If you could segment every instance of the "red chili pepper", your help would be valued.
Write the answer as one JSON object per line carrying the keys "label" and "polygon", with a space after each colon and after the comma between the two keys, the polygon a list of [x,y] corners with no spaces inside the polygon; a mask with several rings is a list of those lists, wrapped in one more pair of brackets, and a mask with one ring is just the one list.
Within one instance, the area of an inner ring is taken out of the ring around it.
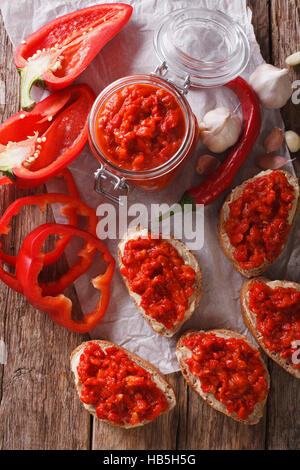
{"label": "red chili pepper", "polygon": [[[184,204],[191,204],[195,210],[197,204],[207,205],[216,200],[224,191],[230,187],[237,172],[250,153],[259,135],[261,127],[261,112],[257,96],[251,86],[244,80],[239,77],[225,85],[234,91],[240,100],[242,108],[244,123],[243,135],[239,141],[231,150],[223,164],[213,173],[197,186],[185,192],[179,203],[184,211]],[[172,211],[160,217],[160,220],[172,215],[176,212]]]}
{"label": "red chili pepper", "polygon": [[30,112],[21,111],[10,118],[0,125],[0,171],[13,179],[18,186],[24,188],[31,188],[39,185],[59,173],[79,155],[87,141],[87,126],[88,116],[95,97],[88,85],[73,85],[66,89],[55,93],[38,103],[34,110]]}
{"label": "red chili pepper", "polygon": [[[77,214],[74,219],[74,209],[81,215],[87,217],[88,221],[88,231],[96,236],[97,217],[95,211],[80,200],[76,199],[69,195],[54,193],[47,193],[38,195],[23,197],[16,200],[11,204],[0,219],[0,234],[6,234],[10,231],[9,223],[14,215],[19,213],[21,207],[31,205],[38,205],[41,210],[45,210],[46,206],[50,204],[60,203],[64,205],[61,210],[62,214],[68,217],[70,223],[76,225],[77,223]],[[43,294],[48,295],[59,293],[63,291],[79,277],[88,270],[92,262],[95,252],[88,243],[78,254],[80,260],[73,265],[59,280],[42,284]],[[5,255],[0,249],[0,279],[11,288],[20,293],[23,293],[22,285],[18,280],[17,276],[4,270],[2,263],[3,258],[9,264],[17,267],[18,261],[18,257]],[[61,256],[64,250],[65,244],[60,244],[53,252],[49,253],[43,254],[43,261],[44,265],[48,264],[58,259],[58,255]],[[68,244],[72,236],[69,235],[63,238]]]}
{"label": "red chili pepper", "polygon": [[97,5],[76,11],[53,20],[26,38],[17,48],[15,54],[15,64],[21,76],[21,108],[28,111],[36,105],[29,94],[34,83],[52,90],[58,90],[64,88],[70,84],[78,77],[107,42],[117,34],[128,21],[132,13],[132,6],[120,3]]}
{"label": "red chili pepper", "polygon": [[[70,330],[80,333],[85,333],[91,330],[99,321],[104,315],[108,305],[110,296],[110,286],[113,276],[115,265],[115,261],[108,250],[99,239],[93,237],[90,233],[67,225],[53,224],[45,224],[38,227],[26,237],[19,252],[18,257],[16,273],[19,280],[22,285],[24,293],[30,303],[36,308],[47,314],[54,322]],[[41,289],[38,282],[38,276],[44,264],[44,255],[41,251],[44,242],[51,233],[60,236],[70,235],[83,238],[92,251],[97,250],[103,254],[103,260],[108,264],[105,273],[99,275],[91,281],[95,289],[100,290],[101,294],[96,307],[93,312],[83,316],[82,320],[78,321],[73,320],[71,316],[72,312],[72,303],[70,299],[61,294],[55,297],[47,296],[43,296]]]}

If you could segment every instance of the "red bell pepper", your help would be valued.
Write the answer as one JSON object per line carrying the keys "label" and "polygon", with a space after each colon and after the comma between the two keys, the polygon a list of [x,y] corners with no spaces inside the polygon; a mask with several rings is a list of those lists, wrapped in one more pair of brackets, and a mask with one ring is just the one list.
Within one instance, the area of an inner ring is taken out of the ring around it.
{"label": "red bell pepper", "polygon": [[[80,333],[85,333],[91,330],[99,321],[104,315],[108,305],[110,296],[110,285],[112,280],[115,267],[115,261],[108,250],[102,242],[87,232],[67,225],[53,224],[46,224],[38,227],[25,238],[18,255],[18,259],[16,267],[16,273],[19,280],[22,285],[24,293],[30,303],[36,308],[47,314],[54,322],[70,330]],[[91,281],[95,289],[101,291],[100,297],[94,311],[84,316],[81,320],[77,321],[72,319],[72,303],[70,299],[61,294],[55,297],[49,296],[44,296],[38,281],[39,274],[44,264],[44,255],[41,250],[44,242],[50,234],[55,234],[59,236],[71,235],[84,239],[91,250],[97,249],[102,255],[104,260],[107,264],[106,271],[95,278]]]}
{"label": "red bell pepper", "polygon": [[[13,216],[18,213],[21,206],[28,205],[28,200],[23,201],[20,199],[21,204],[17,204],[12,207],[10,206],[1,217],[0,222],[0,235],[7,235],[10,230],[9,224]],[[54,250],[46,253],[45,258],[45,266],[55,263],[62,255],[71,238],[72,237],[64,237],[56,242],[56,246]],[[57,175],[58,178],[63,178],[66,184],[69,195],[75,199],[79,199],[79,192],[72,174],[69,169],[65,168],[61,174]],[[69,224],[77,226],[78,218],[76,209],[68,204],[60,211],[65,214],[68,219]],[[0,260],[11,266],[15,266],[16,262],[16,256],[6,254],[2,249],[0,244]],[[0,185],[8,184],[12,184],[12,181],[6,177],[2,177],[0,180]],[[39,199],[37,202],[41,210],[45,210],[45,204],[47,204],[47,194],[44,201],[41,205]],[[31,195],[31,204],[35,202]]]}
{"label": "red bell pepper", "polygon": [[53,20],[26,38],[17,48],[15,54],[15,64],[21,76],[21,109],[28,110],[33,108],[35,104],[30,95],[31,88],[35,83],[51,90],[58,90],[64,88],[70,84],[78,77],[107,42],[117,34],[128,21],[132,13],[132,7],[126,4],[118,3],[96,5],[76,11]]}
{"label": "red bell pepper", "polygon": [[[240,100],[242,108],[244,123],[244,128],[242,136],[235,146],[231,149],[226,159],[218,169],[197,186],[185,192],[179,202],[183,211],[186,204],[191,204],[194,211],[197,204],[207,205],[216,200],[224,191],[230,187],[237,172],[248,156],[257,140],[261,127],[261,113],[257,95],[249,84],[240,77],[239,77],[225,85],[234,91]],[[159,218],[162,220],[175,214],[172,210]]]}
{"label": "red bell pepper", "polygon": [[[79,214],[88,218],[88,230],[91,234],[96,235],[97,219],[95,211],[80,200],[66,194],[48,193],[38,195],[23,197],[16,200],[11,204],[0,219],[0,234],[7,234],[10,229],[9,223],[14,215],[18,214],[22,206],[37,205],[43,210],[50,204],[60,203],[64,205],[61,210],[62,214],[68,217],[70,223],[76,225],[77,223],[77,213],[74,218],[74,209]],[[80,260],[73,265],[59,280],[42,284],[42,289],[45,294],[59,293],[64,290],[80,276],[90,268],[95,252],[88,243],[78,254]],[[23,293],[23,289],[18,279],[15,275],[4,270],[2,263],[3,259],[7,263],[13,266],[17,266],[18,261],[17,257],[5,255],[0,248],[0,279],[11,288],[20,293]],[[51,263],[58,259],[62,254],[66,245],[72,237],[70,235],[58,241],[55,250],[49,253],[43,253],[43,261],[44,265]]]}
{"label": "red bell pepper", "polygon": [[59,173],[79,155],[87,141],[87,128],[88,116],[95,97],[88,85],[74,85],[64,90],[54,93],[39,103],[32,112],[21,111],[10,118],[0,125],[0,171],[13,180],[20,188],[31,188],[39,185]]}

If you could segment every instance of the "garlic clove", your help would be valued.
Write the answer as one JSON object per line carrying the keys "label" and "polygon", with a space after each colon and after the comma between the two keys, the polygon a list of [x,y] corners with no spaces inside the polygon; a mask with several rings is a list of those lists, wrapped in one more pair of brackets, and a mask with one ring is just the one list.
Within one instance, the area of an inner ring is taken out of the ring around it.
{"label": "garlic clove", "polygon": [[217,158],[213,156],[208,154],[206,154],[199,156],[199,157],[196,164],[196,171],[199,175],[203,176],[207,176],[213,173],[217,170],[221,163]]}
{"label": "garlic clove", "polygon": [[292,85],[288,75],[289,73],[288,69],[280,69],[270,64],[262,64],[254,71],[249,80],[250,84],[256,93],[262,105],[267,108],[272,109],[280,109],[285,105],[292,95],[293,91]]}
{"label": "garlic clove", "polygon": [[286,64],[289,66],[296,66],[300,64],[300,51],[293,54],[286,58]]}
{"label": "garlic clove", "polygon": [[285,133],[285,137],[287,145],[290,151],[290,152],[295,153],[299,151],[300,149],[300,137],[296,132],[292,131],[288,131]]}
{"label": "garlic clove", "polygon": [[212,153],[222,153],[235,144],[238,140],[240,136],[242,128],[242,122],[238,115],[237,115],[227,108],[222,107],[209,111],[205,116],[199,126],[200,133],[199,135],[200,139],[208,148]]}
{"label": "garlic clove", "polygon": [[286,165],[288,161],[284,158],[280,156],[276,156],[265,154],[261,154],[263,155],[258,155],[256,158],[256,164],[260,169],[265,170],[269,170],[267,169],[274,170],[279,169]]}
{"label": "garlic clove", "polygon": [[283,131],[279,128],[275,127],[265,140],[264,143],[264,147],[267,153],[270,153],[276,151],[282,146],[284,139]]}

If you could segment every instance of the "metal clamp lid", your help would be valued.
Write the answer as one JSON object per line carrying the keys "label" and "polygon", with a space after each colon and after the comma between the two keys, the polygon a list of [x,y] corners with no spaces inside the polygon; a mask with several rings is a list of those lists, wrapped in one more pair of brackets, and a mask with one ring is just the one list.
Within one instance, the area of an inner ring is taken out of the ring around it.
{"label": "metal clamp lid", "polygon": [[[125,195],[127,196],[129,191],[129,186],[127,183],[125,178],[120,178],[116,175],[105,169],[104,164],[99,167],[94,174],[95,182],[94,188],[97,193],[103,195],[112,201],[118,204],[118,205],[122,205],[122,202],[120,200],[120,196]],[[121,193],[116,196],[104,189],[104,182],[110,182],[115,187],[111,190],[115,192],[119,190]]]}
{"label": "metal clamp lid", "polygon": [[191,85],[191,81],[190,76],[191,75],[187,74],[184,81],[183,86],[179,86],[178,84],[171,80],[166,78],[167,72],[168,74],[168,66],[165,60],[161,64],[156,67],[155,71],[151,73],[151,75],[155,75],[163,78],[170,83],[175,86],[178,90],[180,92],[185,96],[188,92]]}

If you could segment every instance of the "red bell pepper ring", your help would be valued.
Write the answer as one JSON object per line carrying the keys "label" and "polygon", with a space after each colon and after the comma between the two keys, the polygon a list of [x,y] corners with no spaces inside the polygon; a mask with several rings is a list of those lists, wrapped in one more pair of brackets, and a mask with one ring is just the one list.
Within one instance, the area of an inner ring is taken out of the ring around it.
{"label": "red bell pepper ring", "polygon": [[45,25],[25,39],[17,48],[15,54],[15,64],[21,76],[21,108],[28,111],[34,107],[35,103],[29,94],[34,84],[46,87],[52,91],[64,88],[70,84],[78,77],[107,42],[119,32],[128,21],[132,13],[132,7],[126,4],[118,3],[111,4],[101,4],[82,9],[58,18]]}
{"label": "red bell pepper ring", "polygon": [[[69,242],[72,237],[64,237],[57,241],[55,249],[46,253],[45,258],[45,266],[53,264],[60,258]],[[69,195],[70,195],[75,199],[79,198],[79,192],[72,174],[69,169],[65,168],[61,174],[57,175],[58,178],[63,178],[66,184]],[[0,236],[9,233],[10,229],[9,223],[14,215],[17,215],[9,207],[0,219]],[[76,209],[68,206],[63,210],[62,208],[62,213],[64,212],[68,219],[68,223],[71,225],[77,226],[78,220]],[[0,260],[11,266],[15,266],[17,257],[12,255],[9,255],[2,250],[0,242]],[[8,177],[0,178],[0,185],[7,184],[12,184],[12,181]],[[39,209],[44,210],[46,206],[42,205]],[[20,205],[27,205],[25,199],[25,203]]]}
{"label": "red bell pepper ring", "polygon": [[[29,302],[36,308],[45,313],[56,323],[72,331],[80,333],[86,333],[92,329],[100,320],[104,315],[109,304],[110,292],[110,287],[114,272],[115,266],[115,260],[102,242],[87,232],[67,225],[55,224],[45,224],[38,227],[25,238],[18,255],[16,274],[23,288],[23,291]],[[102,292],[93,312],[84,315],[82,319],[78,321],[72,320],[72,303],[70,299],[61,294],[55,297],[51,296],[43,296],[42,290],[37,279],[44,264],[44,255],[41,251],[43,244],[50,234],[55,234],[59,236],[70,235],[83,238],[92,251],[96,249],[103,254],[103,259],[107,264],[106,271],[90,281],[96,289]]]}
{"label": "red bell pepper ring", "polygon": [[[38,205],[43,211],[50,204],[60,203],[63,204],[61,211],[63,215],[66,215],[71,223],[75,221],[74,216],[74,210],[79,214],[88,218],[88,230],[91,234],[96,235],[97,217],[94,209],[88,206],[79,199],[75,199],[70,195],[55,193],[47,193],[38,195],[23,197],[16,200],[11,204],[0,219],[0,234],[6,234],[10,231],[9,223],[14,215],[18,214],[22,206],[33,205]],[[93,260],[96,251],[91,249],[88,243],[78,254],[80,258],[60,279],[47,283],[42,284],[43,292],[47,295],[56,294],[63,291],[79,277],[88,270]],[[2,263],[4,257],[6,262],[9,258],[9,264],[17,267],[18,257],[3,256],[4,254],[0,249],[0,279],[9,287],[20,293],[23,293],[22,285],[18,280],[17,276],[4,270]],[[62,244],[52,252],[48,253],[44,253],[43,260],[44,265],[49,264],[49,261],[57,260],[59,255],[63,253],[65,245]],[[72,237],[70,235],[63,238],[69,242]],[[75,225],[77,224],[77,216]]]}
{"label": "red bell pepper ring", "polygon": [[78,156],[86,144],[88,135],[87,126],[89,113],[95,97],[91,89],[86,85],[73,85],[66,89],[51,95],[39,103],[31,113],[22,111],[11,117],[0,125],[0,171],[13,180],[20,188],[30,188],[40,185],[50,178],[58,174]]}
{"label": "red bell pepper ring", "polygon": [[[250,85],[240,77],[239,77],[225,85],[234,91],[239,98],[242,108],[244,124],[244,128],[242,136],[235,146],[230,151],[225,161],[221,164],[217,170],[197,186],[185,192],[179,203],[183,211],[185,204],[191,204],[194,211],[197,204],[208,205],[217,199],[224,191],[230,187],[237,172],[252,150],[260,133],[261,125],[261,113],[258,99],[256,94]],[[160,220],[164,219],[175,214],[172,210],[160,217]]]}

